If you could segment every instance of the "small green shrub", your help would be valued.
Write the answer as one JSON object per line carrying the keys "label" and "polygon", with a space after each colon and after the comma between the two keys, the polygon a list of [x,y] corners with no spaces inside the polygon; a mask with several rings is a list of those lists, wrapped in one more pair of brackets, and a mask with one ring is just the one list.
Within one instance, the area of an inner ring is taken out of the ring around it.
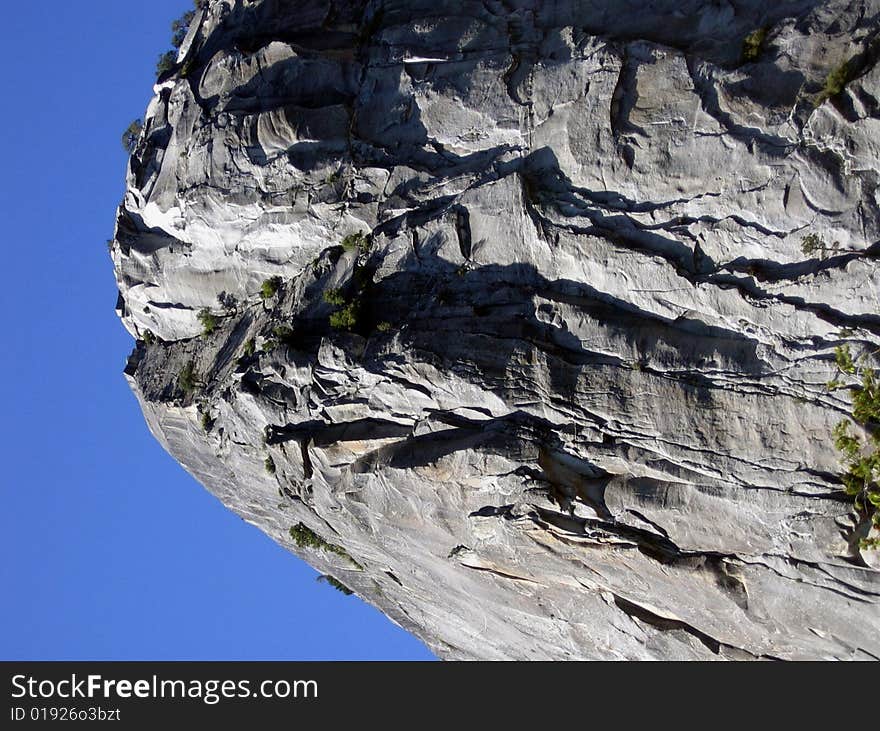
{"label": "small green shrub", "polygon": [[183,64],[179,72],[179,76],[182,78],[187,78],[190,74],[195,66],[196,63],[195,56],[190,54],[186,59]]}
{"label": "small green shrub", "polygon": [[351,303],[330,315],[329,320],[331,327],[338,329],[350,330],[357,324],[357,307],[355,303]]}
{"label": "small green shrub", "polygon": [[340,289],[326,289],[322,295],[324,302],[336,306],[342,306],[346,304],[346,300]]}
{"label": "small green shrub", "polygon": [[756,61],[759,57],[763,49],[768,33],[768,28],[763,27],[755,30],[748,34],[743,40],[741,58],[744,63],[750,63]]}
{"label": "small green shrub", "polygon": [[851,354],[851,351],[848,345],[839,346],[835,351],[835,361],[839,370],[846,374],[856,374],[856,366]]}
{"label": "small green shrub", "polygon": [[320,582],[324,582],[331,586],[342,593],[347,596],[351,596],[354,592],[348,588],[333,576],[329,575],[323,575],[316,578]]}
{"label": "small green shrub", "polygon": [[242,351],[242,355],[237,360],[238,367],[245,368],[248,366],[249,361],[254,355],[256,351],[256,346],[255,339],[251,337],[245,344]]}
{"label": "small green shrub", "polygon": [[[200,0],[194,0],[193,4],[194,9],[186,12],[179,18],[175,20],[171,23],[171,45],[176,50],[170,50],[160,55],[156,69],[157,77],[161,77],[175,68],[178,53],[176,52],[182,45],[189,31],[190,26],[195,17],[195,10],[203,7],[204,3]],[[188,73],[189,68],[185,69]]]}
{"label": "small green shrub", "polygon": [[362,232],[355,232],[344,237],[341,243],[342,246],[345,251],[352,251],[357,249],[362,253],[366,253],[370,247],[370,238]]}
{"label": "small green shrub", "polygon": [[275,276],[263,281],[260,292],[262,299],[266,300],[272,298],[280,289],[283,283],[283,282],[280,276]]}
{"label": "small green shrub", "polygon": [[825,244],[822,238],[814,232],[803,237],[801,247],[802,252],[806,255],[811,255],[817,252],[821,252],[825,250]]}
{"label": "small green shrub", "polygon": [[301,522],[289,529],[289,533],[297,547],[302,548],[323,549],[330,544]]}
{"label": "small green shrub", "polygon": [[827,244],[823,238],[817,234],[812,233],[803,237],[801,244],[802,253],[806,256],[811,256],[818,255],[819,258],[824,258],[840,250],[840,244],[837,240],[831,244]]}
{"label": "small green shrub", "polygon": [[156,338],[154,334],[151,330],[148,329],[143,332],[142,337],[143,342],[147,345],[152,345],[156,342]]}
{"label": "small green shrub", "polygon": [[209,412],[202,412],[201,417],[201,425],[203,430],[208,433],[212,430],[215,423],[215,420],[210,416]]}
{"label": "small green shrub", "polygon": [[159,55],[156,66],[156,74],[157,78],[160,78],[175,68],[177,55],[176,51],[167,51]]}
{"label": "small green shrub", "polygon": [[198,318],[203,327],[203,334],[208,335],[214,332],[218,325],[218,318],[210,312],[207,308],[203,308],[197,315]]}
{"label": "small green shrub", "polygon": [[186,394],[191,394],[196,390],[199,384],[199,378],[195,371],[193,361],[189,361],[178,374],[178,387]]}
{"label": "small green shrub", "polygon": [[289,325],[281,325],[273,328],[272,333],[278,341],[289,344],[293,344],[294,340],[294,331]]}
{"label": "small green shrub", "polygon": [[271,456],[267,456],[264,461],[264,467],[267,473],[271,475],[276,474],[277,469],[273,459]]}
{"label": "small green shrub", "polygon": [[138,141],[143,131],[143,120],[139,118],[131,122],[123,133],[121,140],[123,148],[129,155],[133,153],[136,147]]}
{"label": "small green shrub", "polygon": [[840,94],[846,86],[854,77],[855,69],[855,65],[851,59],[840,64],[830,71],[825,80],[823,88],[820,92],[817,99],[817,105]]}
{"label": "small green shrub", "polygon": [[391,322],[383,321],[377,324],[377,330],[382,333],[388,333],[392,328]]}
{"label": "small green shrub", "polygon": [[296,546],[302,549],[306,548],[330,552],[345,558],[359,568],[362,568],[348,553],[345,549],[339,546],[329,543],[301,522],[289,529],[289,533]]}
{"label": "small green shrub", "polygon": [[190,25],[195,15],[195,10],[189,10],[185,14],[179,18],[173,21],[171,26],[172,34],[172,38],[171,42],[173,47],[179,49],[183,42],[189,30]]}
{"label": "small green shrub", "polygon": [[[844,455],[845,471],[841,478],[846,492],[853,500],[855,510],[864,517],[870,519],[873,526],[880,531],[880,438],[880,381],[874,368],[860,362],[865,358],[854,358],[848,345],[836,348],[835,357],[838,370],[842,377],[855,376],[861,383],[852,388],[852,413],[850,417],[839,422],[833,430],[834,445]],[[863,549],[880,549],[880,538],[866,538],[859,543]],[[851,433],[850,429],[853,423],[864,427],[868,435],[865,441]],[[835,379],[827,385],[833,390],[842,386],[841,382]]]}

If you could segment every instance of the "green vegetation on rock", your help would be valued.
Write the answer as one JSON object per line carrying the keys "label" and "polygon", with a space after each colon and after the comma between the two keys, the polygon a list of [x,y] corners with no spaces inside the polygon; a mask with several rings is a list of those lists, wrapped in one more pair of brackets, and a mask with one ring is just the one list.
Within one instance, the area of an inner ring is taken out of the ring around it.
{"label": "green vegetation on rock", "polygon": [[291,345],[295,345],[294,336],[294,332],[293,328],[287,325],[280,325],[272,328],[272,334],[279,342]]}
{"label": "green vegetation on rock", "polygon": [[274,276],[263,281],[260,292],[262,299],[266,300],[271,298],[278,292],[281,287],[283,282],[281,278],[282,277]]}
{"label": "green vegetation on rock", "polygon": [[208,434],[213,428],[215,421],[211,416],[209,412],[206,411],[201,413],[201,425],[203,429]]}
{"label": "green vegetation on rock", "polygon": [[[123,148],[130,156],[133,152],[136,147],[137,142],[143,130],[143,120],[139,118],[132,121],[123,133],[121,140]],[[107,243],[112,245],[112,241]]]}
{"label": "green vegetation on rock", "polygon": [[361,232],[355,232],[357,233],[350,234],[343,238],[342,243],[343,249],[346,251],[358,250],[362,253],[369,251],[370,245],[370,237]]}
{"label": "green vegetation on rock", "polygon": [[171,24],[171,46],[176,50],[170,50],[161,54],[157,63],[156,72],[158,79],[175,68],[177,60],[178,51],[182,45],[189,31],[191,23],[195,18],[196,11],[205,5],[204,0],[194,0],[193,5],[193,9],[187,11],[180,17],[174,20]]}
{"label": "green vegetation on rock", "polygon": [[830,71],[826,78],[822,89],[819,93],[817,99],[817,106],[827,100],[833,98],[842,93],[847,84],[854,79],[856,64],[851,59],[843,62]]}
{"label": "green vegetation on rock", "polygon": [[189,30],[190,25],[195,15],[195,10],[189,10],[185,14],[179,18],[175,20],[171,23],[172,37],[171,44],[175,49],[179,49],[182,45]]}
{"label": "green vegetation on rock", "polygon": [[[853,498],[855,511],[864,519],[869,519],[876,530],[880,530],[880,383],[875,369],[864,363],[866,356],[854,358],[848,345],[836,348],[836,363],[840,377],[855,377],[859,383],[848,387],[852,396],[852,413],[850,418],[839,422],[833,432],[835,446],[844,455],[845,471],[841,477],[846,493]],[[876,536],[861,539],[860,544],[863,549],[880,549],[880,540]],[[832,391],[844,387],[840,380],[836,379],[827,384]],[[851,431],[853,426],[861,427],[865,434],[864,439]]]}
{"label": "green vegetation on rock", "polygon": [[320,582],[324,582],[331,586],[345,595],[349,596],[355,593],[334,577],[330,575],[323,575],[316,578]]}
{"label": "green vegetation on rock", "polygon": [[329,321],[330,325],[334,328],[348,330],[352,329],[357,323],[358,303],[357,299],[350,301],[346,298],[341,289],[328,289],[323,292],[323,300],[330,305],[341,308],[330,314]]}
{"label": "green vegetation on rock", "polygon": [[346,304],[346,300],[340,289],[326,289],[322,295],[324,302],[336,306],[342,306]]}
{"label": "green vegetation on rock", "polygon": [[337,545],[329,543],[301,522],[289,529],[289,533],[291,538],[297,547],[303,549],[307,548],[329,552],[345,558],[359,568],[361,568],[345,549]]}
{"label": "green vegetation on rock", "polygon": [[199,378],[195,371],[194,365],[193,361],[189,361],[181,370],[178,375],[178,386],[184,393],[189,394],[193,393],[197,388],[199,384]]}
{"label": "green vegetation on rock", "polygon": [[203,308],[197,315],[198,318],[203,327],[203,334],[208,335],[214,332],[218,325],[218,318],[210,312],[207,308]]}
{"label": "green vegetation on rock", "polygon": [[175,51],[165,51],[158,58],[156,66],[156,72],[157,78],[160,78],[175,68],[177,55]]}
{"label": "green vegetation on rock", "polygon": [[741,57],[744,63],[752,63],[758,59],[763,49],[768,33],[768,28],[761,27],[748,34],[743,40]]}
{"label": "green vegetation on rock", "polygon": [[330,326],[336,329],[351,330],[357,323],[357,304],[353,301],[341,309],[331,314],[329,318]]}
{"label": "green vegetation on rock", "polygon": [[840,252],[840,244],[837,240],[831,244],[826,243],[822,237],[815,233],[811,233],[803,237],[801,244],[801,249],[804,255],[809,256],[818,255],[819,258],[824,258],[836,252]]}

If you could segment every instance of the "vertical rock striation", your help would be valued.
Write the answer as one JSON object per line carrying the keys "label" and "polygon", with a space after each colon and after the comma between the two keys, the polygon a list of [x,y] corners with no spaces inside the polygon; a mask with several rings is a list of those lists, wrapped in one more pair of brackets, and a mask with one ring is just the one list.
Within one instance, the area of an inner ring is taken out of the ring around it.
{"label": "vertical rock striation", "polygon": [[152,431],[168,451],[231,509],[417,635],[442,658],[880,659],[880,573],[875,555],[858,547],[869,526],[842,491],[831,431],[848,410],[846,391],[828,392],[836,347],[847,342],[856,353],[880,348],[877,257],[880,246],[880,1],[627,0],[214,0],[196,15],[173,70],[159,79],[133,156],[112,250],[122,321],[138,342],[125,371]]}

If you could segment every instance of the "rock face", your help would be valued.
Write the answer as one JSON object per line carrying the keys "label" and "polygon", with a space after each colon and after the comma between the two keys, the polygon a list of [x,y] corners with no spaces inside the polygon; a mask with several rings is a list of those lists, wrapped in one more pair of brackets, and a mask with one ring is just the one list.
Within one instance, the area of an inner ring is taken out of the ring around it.
{"label": "rock face", "polygon": [[880,347],[877,255],[880,250],[880,1],[722,0],[238,0],[210,2],[198,12],[173,70],[159,80],[130,169],[113,248],[123,324],[139,340],[125,370],[154,434],[177,460],[230,508],[421,638],[442,658],[587,659],[880,658],[880,573],[875,553],[858,548],[869,526],[842,491],[831,430],[850,408],[846,391],[828,392],[836,346],[847,342],[856,354]]}

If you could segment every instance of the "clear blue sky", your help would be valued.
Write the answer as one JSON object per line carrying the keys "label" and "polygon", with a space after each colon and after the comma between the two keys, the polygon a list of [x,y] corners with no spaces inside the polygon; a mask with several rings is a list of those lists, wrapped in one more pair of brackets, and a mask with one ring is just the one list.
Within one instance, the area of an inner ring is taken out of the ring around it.
{"label": "clear blue sky", "polygon": [[346,597],[316,579],[315,571],[224,508],[165,453],[149,433],[121,372],[133,343],[114,314],[116,289],[104,241],[112,235],[115,209],[123,193],[125,158],[120,143],[121,132],[133,118],[142,116],[150,97],[156,58],[169,44],[171,21],[189,8],[189,0],[153,0],[145,2],[45,0],[11,3],[4,12],[4,80],[0,116],[3,161],[0,182],[4,268],[9,276],[0,288],[3,345],[0,373],[2,477],[0,592],[0,659],[430,659],[423,645],[355,597]]}

